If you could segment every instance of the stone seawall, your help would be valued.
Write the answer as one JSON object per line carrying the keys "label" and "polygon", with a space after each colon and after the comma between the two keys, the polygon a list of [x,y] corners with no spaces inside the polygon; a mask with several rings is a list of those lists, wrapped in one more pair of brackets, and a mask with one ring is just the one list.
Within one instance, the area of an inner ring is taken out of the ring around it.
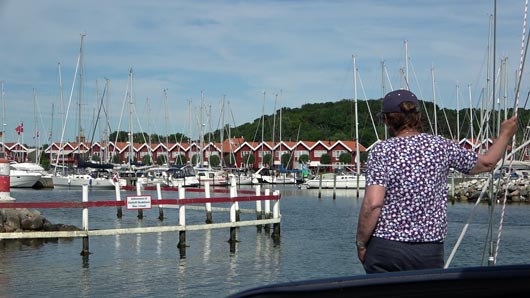
{"label": "stone seawall", "polygon": [[40,214],[42,213],[37,210],[31,210],[24,208],[5,208],[0,210],[0,232],[10,232],[33,231],[71,231],[82,230],[77,227],[71,225],[57,224],[53,224]]}
{"label": "stone seawall", "polygon": [[[495,200],[500,201],[504,200],[504,196],[506,195],[507,202],[519,202],[530,203],[530,180],[526,179],[494,179],[493,184],[494,196]],[[490,198],[489,191],[491,182],[487,179],[463,179],[454,183],[454,188],[450,181],[449,190],[449,201],[475,202],[479,197],[481,192],[484,187],[484,184],[488,183],[486,190],[482,197],[482,201],[487,203]]]}

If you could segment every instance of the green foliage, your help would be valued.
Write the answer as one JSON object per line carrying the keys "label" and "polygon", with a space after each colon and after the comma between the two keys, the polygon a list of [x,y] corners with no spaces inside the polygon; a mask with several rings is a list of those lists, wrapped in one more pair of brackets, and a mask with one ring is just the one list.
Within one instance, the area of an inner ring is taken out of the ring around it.
{"label": "green foliage", "polygon": [[293,160],[290,153],[285,153],[280,156],[281,164],[281,165],[286,168],[292,168]]}
{"label": "green foliage", "polygon": [[324,165],[330,165],[331,163],[331,156],[327,154],[323,154],[320,158],[320,163]]}
{"label": "green foliage", "polygon": [[185,155],[184,154],[180,154],[176,156],[175,160],[175,164],[178,165],[183,165],[187,163],[187,159]]}
{"label": "green foliage", "polygon": [[[350,99],[345,99],[333,102],[305,104],[298,108],[282,108],[282,124],[281,141],[322,141],[355,140],[356,136],[355,129],[355,108],[354,101]],[[420,107],[422,115],[422,132],[434,133],[434,116],[436,112],[437,124],[437,134],[453,139],[457,139],[457,131],[459,139],[471,138],[471,125],[469,108],[459,109],[458,114],[455,109],[443,109],[437,106],[435,111],[433,102],[420,100]],[[375,116],[381,108],[382,99],[371,99],[367,100],[358,100],[357,105],[358,112],[357,114],[359,143],[367,147],[376,142],[385,138],[385,129],[383,123]],[[243,136],[245,140],[258,142],[262,140],[260,118],[231,129],[232,135]],[[264,140],[280,140],[279,133],[279,117],[276,118],[276,129],[274,137],[272,131],[274,118],[271,114],[264,117]],[[523,139],[525,125],[530,121],[530,109],[518,109],[520,127],[517,134],[519,142]],[[474,138],[480,129],[480,122],[478,118],[481,113],[481,109],[472,109]],[[505,114],[494,113],[489,122],[489,127],[498,127],[498,117],[504,120]],[[513,115],[513,109],[508,109],[508,116]],[[498,135],[495,131],[490,135]],[[275,115],[280,115],[278,110]]]}
{"label": "green foliage", "polygon": [[152,164],[151,159],[151,157],[150,156],[146,154],[147,155],[142,156],[141,160],[144,165],[150,165]]}
{"label": "green foliage", "polygon": [[255,161],[255,156],[252,154],[247,153],[243,156],[242,160],[243,166],[248,167],[253,165]]}
{"label": "green foliage", "polygon": [[220,159],[218,155],[210,155],[209,158],[209,162],[210,166],[216,167],[220,165]]}
{"label": "green foliage", "polygon": [[165,155],[158,155],[157,158],[157,162],[156,160],[157,165],[164,165],[168,163],[167,156]]}
{"label": "green foliage", "polygon": [[310,159],[310,156],[307,154],[303,154],[299,156],[299,162],[304,163],[308,163]]}
{"label": "green foliage", "polygon": [[98,162],[100,161],[100,159],[99,155],[95,154],[94,153],[91,157],[92,162],[93,161]]}
{"label": "green foliage", "polygon": [[111,159],[112,161],[112,163],[117,164],[121,164],[122,162],[121,158],[118,154],[114,154]]}
{"label": "green foliage", "polygon": [[352,155],[349,153],[342,153],[339,157],[339,161],[342,163],[347,164],[351,164],[352,162]]}
{"label": "green foliage", "polygon": [[199,158],[201,157],[197,154],[193,154],[191,158],[191,161],[192,165],[197,165],[199,162]]}
{"label": "green foliage", "polygon": [[41,155],[40,162],[41,166],[46,170],[49,170],[51,165],[51,163],[49,157],[46,155]]}
{"label": "green foliage", "polygon": [[[171,143],[169,144],[188,142],[189,138],[181,133],[176,133],[165,136],[160,135],[156,134],[140,133],[137,132],[132,135],[134,143],[161,143],[166,144]],[[129,133],[125,131],[115,131],[110,134],[109,139],[110,142],[129,142]]]}
{"label": "green foliage", "polygon": [[[284,107],[275,111],[273,115],[264,115],[257,118],[253,121],[242,124],[236,127],[224,127],[215,131],[205,133],[205,139],[220,140],[221,129],[225,130],[222,137],[227,138],[229,128],[231,135],[241,137],[248,141],[254,142],[267,141],[322,141],[355,140],[357,135],[355,124],[355,101],[351,99],[343,99],[334,102],[312,103],[305,104],[297,108],[290,108]],[[420,107],[422,114],[422,132],[435,133],[439,135],[454,139],[472,138],[479,132],[482,120],[478,119],[484,112],[479,109],[464,108],[459,110],[437,107],[432,102],[420,100]],[[357,100],[358,142],[366,147],[385,138],[385,129],[383,123],[375,116],[381,108],[382,99]],[[188,144],[191,140],[183,133],[174,133],[166,136],[154,134],[133,133],[134,142],[141,143],[149,142],[166,144],[183,142]],[[517,134],[517,144],[522,142],[526,125],[530,120],[530,113],[528,109],[518,109],[520,127]],[[498,119],[504,119],[505,115],[497,112],[487,119],[491,131],[489,135],[495,136],[499,133],[494,130],[498,125]],[[127,142],[129,137],[127,132],[121,131],[110,134],[110,141]],[[513,115],[513,109],[508,109],[508,116]],[[437,125],[435,130],[433,121],[436,117]],[[448,98],[445,102],[454,102],[453,99]],[[472,113],[474,121],[469,121]],[[281,112],[281,126],[280,122],[280,110]],[[279,126],[281,128],[281,139]]]}
{"label": "green foliage", "polygon": [[273,158],[272,154],[268,153],[263,156],[263,161],[264,165],[272,165],[273,159]]}
{"label": "green foliage", "polygon": [[234,154],[232,153],[231,153],[225,156],[225,164],[229,166],[231,166],[235,164],[236,162],[236,158]]}

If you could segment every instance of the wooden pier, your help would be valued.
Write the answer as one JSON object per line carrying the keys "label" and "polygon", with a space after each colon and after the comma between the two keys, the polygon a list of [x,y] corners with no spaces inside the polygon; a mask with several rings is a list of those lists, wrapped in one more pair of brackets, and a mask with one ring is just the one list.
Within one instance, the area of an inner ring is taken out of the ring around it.
{"label": "wooden pier", "polygon": [[[0,202],[0,208],[77,208],[82,209],[82,230],[76,231],[32,231],[0,233],[0,240],[5,239],[65,238],[83,238],[83,247],[80,255],[89,255],[89,237],[96,236],[169,232],[179,232],[179,242],[177,246],[180,250],[181,256],[185,255],[186,239],[186,231],[192,231],[227,228],[230,232],[229,236],[230,250],[235,252],[236,234],[234,229],[246,226],[256,226],[259,232],[264,225],[267,232],[273,224],[273,232],[270,237],[275,241],[279,241],[281,216],[279,206],[281,196],[279,192],[270,195],[270,189],[266,189],[262,195],[259,185],[254,191],[237,190],[236,183],[232,183],[229,189],[212,190],[216,192],[229,193],[229,196],[223,196],[211,197],[209,185],[199,189],[178,187],[179,199],[166,199],[162,198],[161,186],[157,185],[157,198],[153,198],[149,195],[142,195],[141,190],[141,185],[137,185],[136,196],[127,195],[122,201],[119,185],[116,186],[116,200],[110,201],[89,201],[89,186],[84,184],[82,194],[82,201],[78,202],[18,202],[14,201]],[[89,209],[100,207],[116,207],[118,219],[123,216],[122,208],[126,207],[129,212],[137,210],[137,218],[142,219],[144,209],[152,209],[153,205],[159,207],[159,221],[164,219],[164,208],[178,208],[178,225],[170,225],[146,227],[117,228],[89,230]],[[206,214],[206,224],[195,224],[187,225],[186,220],[186,208],[194,210],[203,210]],[[212,217],[212,203],[219,204],[226,204],[225,208],[216,207],[216,211],[229,212],[229,221],[214,223]],[[256,201],[256,208],[251,210],[240,210],[239,202]],[[194,198],[185,198],[186,192],[204,192],[204,197]],[[256,213],[256,219],[241,220],[240,213]],[[273,206],[271,212],[271,201]]]}

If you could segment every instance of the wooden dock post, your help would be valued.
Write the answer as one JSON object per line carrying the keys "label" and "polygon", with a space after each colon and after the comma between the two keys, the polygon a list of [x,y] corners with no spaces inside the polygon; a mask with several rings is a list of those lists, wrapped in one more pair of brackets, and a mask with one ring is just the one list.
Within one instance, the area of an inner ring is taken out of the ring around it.
{"label": "wooden dock post", "polygon": [[322,173],[319,173],[319,185],[318,198],[321,198],[322,188]]}
{"label": "wooden dock post", "polygon": [[[270,201],[271,200],[266,200],[265,199],[264,204],[265,219],[269,219],[271,218]],[[265,231],[266,233],[270,233],[270,226],[269,224],[265,224]],[[268,196],[270,195],[270,189],[265,189],[265,195]]]}
{"label": "wooden dock post", "polygon": [[[271,236],[275,244],[279,244],[280,242],[280,223],[278,222],[273,224],[273,232]],[[279,200],[275,200],[273,206],[273,218],[276,219],[280,218],[280,213]],[[275,191],[273,195],[280,195],[279,191]]]}
{"label": "wooden dock post", "polygon": [[[186,225],[186,221],[185,214],[186,209],[185,205],[179,205],[179,224],[180,226],[184,226]],[[186,246],[186,233],[184,229],[183,231],[179,231],[179,237],[178,248],[185,248]],[[185,189],[182,184],[183,183],[179,182],[178,187],[179,199],[185,199]]]}
{"label": "wooden dock post", "polygon": [[336,183],[337,175],[335,171],[333,174],[333,199],[336,199]]}
{"label": "wooden dock post", "polygon": [[[120,187],[119,182],[115,182],[115,191],[116,201],[121,201]],[[123,213],[122,210],[122,206],[117,206],[117,216],[118,218],[122,218]]]}
{"label": "wooden dock post", "polygon": [[[161,186],[159,182],[156,183],[157,199],[160,200],[162,199]],[[158,219],[162,221],[164,218],[164,209],[163,205],[159,204],[159,215]]]}
{"label": "wooden dock post", "polygon": [[[236,206],[237,202],[233,201],[230,206],[230,223],[234,223],[237,221],[236,212]],[[233,247],[232,245],[236,243],[237,242],[236,231],[236,227],[230,227],[230,237],[228,242],[231,244],[231,252],[232,252]],[[231,190],[230,195],[232,198],[232,192]]]}
{"label": "wooden dock post", "polygon": [[[261,200],[256,200],[256,218],[257,220],[261,220],[263,216],[262,205],[262,204]],[[259,196],[261,191],[260,188],[261,188],[260,185],[257,185],[255,190],[256,192],[256,196]],[[262,230],[262,225],[257,225],[257,232],[261,232]]]}
{"label": "wooden dock post", "polygon": [[[141,196],[141,183],[137,181],[136,184],[136,191],[138,196]],[[137,212],[138,212],[138,216],[137,214],[138,219],[143,219],[143,209],[139,208]]]}
{"label": "wooden dock post", "polygon": [[[206,216],[206,221],[204,221],[208,224],[210,224],[213,222],[212,213],[212,207],[210,202],[206,203],[205,202]],[[206,198],[210,198],[211,196],[210,190],[210,186],[209,182],[206,182],[205,185],[205,196]]]}
{"label": "wooden dock post", "polygon": [[[89,208],[85,207],[82,212],[82,227],[83,231],[87,232],[89,230],[88,221],[89,223],[88,214],[88,209]],[[80,254],[83,256],[87,256],[90,254],[89,251],[89,240],[88,236],[84,236],[83,239],[83,244],[82,250]],[[82,185],[82,201],[84,202],[88,202],[88,185]]]}
{"label": "wooden dock post", "polygon": [[[233,198],[238,196],[237,191],[237,187],[236,182],[234,178],[231,179],[230,190],[230,197]],[[239,207],[239,204],[236,200],[235,204],[236,220],[236,221],[240,221],[240,217],[241,211]]]}

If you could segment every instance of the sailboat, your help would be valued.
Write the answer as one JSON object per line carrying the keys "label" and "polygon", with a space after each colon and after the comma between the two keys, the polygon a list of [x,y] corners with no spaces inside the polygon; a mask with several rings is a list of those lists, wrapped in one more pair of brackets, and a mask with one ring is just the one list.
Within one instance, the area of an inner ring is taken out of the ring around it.
{"label": "sailboat", "polygon": [[[79,95],[78,99],[79,125],[78,124],[79,131],[77,148],[78,156],[78,168],[70,172],[66,172],[64,167],[60,167],[64,170],[60,172],[56,171],[59,167],[58,163],[60,153],[61,155],[64,134],[66,127],[66,118],[63,124],[63,128],[61,140],[61,148],[56,160],[57,160],[52,177],[54,187],[79,187],[84,185],[88,185],[92,188],[103,189],[115,189],[114,182],[112,178],[112,174],[109,170],[103,169],[97,169],[91,168],[89,164],[83,164],[80,158],[82,140],[84,140],[83,134],[81,130],[81,108],[83,71],[83,43],[85,35],[81,34],[81,40],[80,51],[76,68],[76,73],[74,77],[77,77],[77,71],[79,71]],[[73,81],[71,95],[72,95],[75,84],[75,79]],[[85,166],[89,166],[90,167],[83,168]],[[72,97],[70,96],[70,103]]]}

